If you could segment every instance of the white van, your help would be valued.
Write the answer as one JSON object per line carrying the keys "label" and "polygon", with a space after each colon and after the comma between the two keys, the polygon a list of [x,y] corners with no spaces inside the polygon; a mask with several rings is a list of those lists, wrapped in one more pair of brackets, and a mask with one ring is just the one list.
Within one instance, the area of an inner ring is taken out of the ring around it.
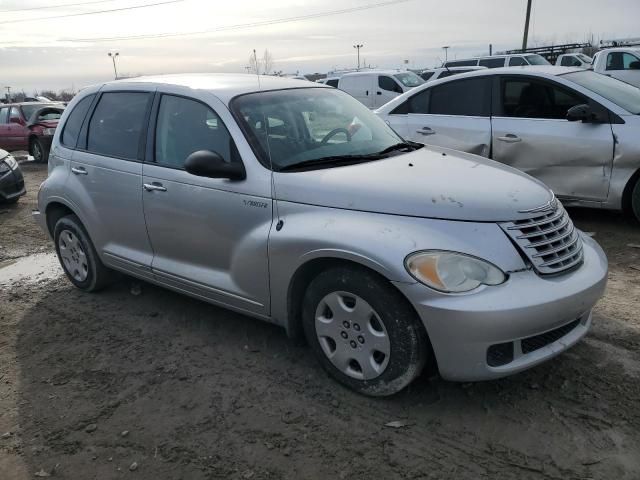
{"label": "white van", "polygon": [[481,57],[474,57],[466,59],[454,60],[446,62],[443,66],[447,67],[478,66],[483,66],[487,68],[494,68],[518,66],[531,65],[550,65],[550,63],[543,57],[537,54],[513,54],[511,55],[497,55]]}
{"label": "white van", "polygon": [[409,71],[389,70],[379,70],[375,71],[364,71],[345,74],[339,79],[338,88],[348,93],[369,108],[374,109],[378,108],[397,96],[415,87],[424,83],[424,80],[414,73]]}

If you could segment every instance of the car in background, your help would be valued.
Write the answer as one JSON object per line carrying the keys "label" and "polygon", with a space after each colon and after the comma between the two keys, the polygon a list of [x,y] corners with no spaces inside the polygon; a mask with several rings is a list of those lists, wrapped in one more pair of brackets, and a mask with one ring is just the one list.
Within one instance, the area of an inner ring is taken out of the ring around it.
{"label": "car in background", "polygon": [[618,80],[583,69],[552,66],[506,68],[472,72],[428,83],[400,96],[375,112],[405,139],[459,150],[490,158],[519,169],[539,179],[549,186],[565,204],[630,211],[640,220],[640,95],[640,89]]}
{"label": "car in background", "polygon": [[0,203],[14,203],[18,201],[20,197],[26,193],[25,185],[22,173],[18,163],[11,154],[4,150],[0,150]]}
{"label": "car in background", "polygon": [[593,58],[586,55],[582,53],[568,53],[559,55],[557,59],[555,64],[556,66],[575,67],[589,68],[592,66]]}
{"label": "car in background", "polygon": [[320,83],[336,88],[338,88],[339,81],[340,77],[339,76],[335,76],[333,77],[329,77],[322,79],[321,79],[316,82]]}
{"label": "car in background", "polygon": [[397,96],[411,89],[424,83],[424,80],[414,73],[410,71],[392,70],[368,70],[359,72],[347,73],[341,76],[338,83],[338,88],[348,93],[372,110],[378,108]]}
{"label": "car in background", "polygon": [[58,103],[23,102],[10,104],[0,105],[0,148],[9,151],[27,150],[36,162],[47,162],[52,139],[59,120],[66,106]]}
{"label": "car in background", "polygon": [[454,60],[448,61],[443,64],[444,67],[471,66],[483,66],[487,68],[492,68],[509,67],[531,65],[550,65],[550,63],[543,57],[537,54],[512,54],[510,55],[496,55],[480,57],[474,57],[466,59]]}
{"label": "car in background", "polygon": [[636,87],[640,87],[640,48],[621,47],[602,50],[595,54],[593,61],[593,70],[598,73],[609,76],[628,83]]}
{"label": "car in background", "polygon": [[465,73],[472,71],[485,69],[488,67],[480,66],[471,66],[467,67],[442,67],[423,70],[419,75],[425,82],[434,81],[441,78],[444,78],[458,74]]}

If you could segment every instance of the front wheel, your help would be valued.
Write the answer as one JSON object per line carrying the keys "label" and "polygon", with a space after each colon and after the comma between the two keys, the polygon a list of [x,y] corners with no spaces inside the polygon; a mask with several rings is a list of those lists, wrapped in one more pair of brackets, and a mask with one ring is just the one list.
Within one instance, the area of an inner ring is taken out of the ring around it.
{"label": "front wheel", "polygon": [[638,178],[636,182],[634,187],[631,192],[631,210],[636,219],[636,220],[640,222],[640,178]]}
{"label": "front wheel", "polygon": [[338,381],[363,394],[374,396],[384,396],[396,393],[405,387],[420,374],[429,355],[429,343],[424,330],[416,314],[407,302],[388,282],[372,272],[360,268],[337,267],[322,272],[310,283],[303,301],[303,326],[307,340],[325,370]]}

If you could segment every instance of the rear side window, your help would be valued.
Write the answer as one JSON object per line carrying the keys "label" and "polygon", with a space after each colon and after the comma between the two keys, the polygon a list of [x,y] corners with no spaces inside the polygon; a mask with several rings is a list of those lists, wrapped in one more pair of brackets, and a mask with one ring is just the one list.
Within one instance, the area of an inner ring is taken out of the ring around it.
{"label": "rear side window", "polygon": [[[213,110],[204,104],[194,100],[170,95],[163,95],[159,107],[156,130],[155,149],[155,160],[157,164],[168,167],[182,169],[186,159],[191,153],[202,150],[206,150],[220,154],[227,163],[238,159],[233,141],[223,122]],[[269,128],[275,128],[280,122],[276,119],[269,118]]]}
{"label": "rear side window", "polygon": [[430,79],[436,73],[434,72],[424,72],[420,74],[421,78],[426,81]]}
{"label": "rear side window", "polygon": [[90,120],[88,132],[87,150],[92,153],[126,159],[137,159],[142,130],[145,123],[145,115],[150,94],[145,92],[107,92],[102,95]]}
{"label": "rear side window", "polygon": [[378,85],[381,89],[394,92],[402,93],[402,88],[398,85],[394,79],[388,76],[378,76]]}
{"label": "rear side window", "polygon": [[487,58],[485,59],[480,59],[478,63],[479,66],[483,66],[489,68],[495,68],[504,67],[505,65],[505,59],[503,58]]}
{"label": "rear side window", "polygon": [[326,85],[328,85],[332,87],[337,88],[338,86],[339,79],[331,79],[326,81]]}
{"label": "rear side window", "polygon": [[64,126],[64,127],[61,139],[61,143],[67,147],[72,148],[76,148],[78,137],[82,124],[95,95],[89,95],[78,102],[78,103],[70,114]]}
{"label": "rear side window", "polygon": [[462,60],[446,62],[445,66],[449,67],[460,66],[475,66],[478,64],[478,60],[474,59],[470,59],[472,60]]}
{"label": "rear side window", "polygon": [[21,116],[18,108],[16,107],[11,107],[9,117],[10,122],[13,119],[21,120]]}
{"label": "rear side window", "polygon": [[4,124],[8,123],[8,114],[9,108],[7,107],[5,107],[0,109],[0,124]]}
{"label": "rear side window", "polygon": [[431,95],[429,104],[429,113],[433,114],[467,116],[489,116],[490,112],[490,82],[488,78],[474,78],[469,79],[454,81],[437,86],[431,89]]}
{"label": "rear side window", "polygon": [[511,57],[509,60],[509,66],[519,66],[528,65],[528,63],[521,57]]}

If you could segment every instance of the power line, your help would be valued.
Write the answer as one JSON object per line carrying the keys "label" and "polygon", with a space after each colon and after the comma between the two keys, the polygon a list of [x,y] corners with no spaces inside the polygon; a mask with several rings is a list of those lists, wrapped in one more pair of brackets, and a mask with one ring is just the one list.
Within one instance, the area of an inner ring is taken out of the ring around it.
{"label": "power line", "polygon": [[73,38],[67,38],[57,39],[61,41],[90,42],[117,41],[121,41],[186,36],[198,35],[217,32],[273,25],[306,20],[355,12],[366,10],[413,1],[415,0],[391,0],[389,1],[349,8],[304,15],[240,24],[224,26],[205,30],[189,32],[178,32],[140,35],[113,37]]}
{"label": "power line", "polygon": [[57,5],[51,5],[36,7],[24,8],[9,10],[0,10],[0,13],[6,13],[21,12],[39,10],[50,9],[54,9],[66,7],[88,5],[100,3],[104,3],[118,1],[116,0],[94,0],[94,1],[74,3],[63,4]]}
{"label": "power line", "polygon": [[185,0],[167,0],[165,1],[148,4],[125,7],[105,10],[86,12],[53,16],[32,18],[30,19],[25,19],[5,21],[1,21],[0,24],[10,24],[21,23],[45,20],[73,17],[92,15],[115,12],[151,7],[182,2]]}

